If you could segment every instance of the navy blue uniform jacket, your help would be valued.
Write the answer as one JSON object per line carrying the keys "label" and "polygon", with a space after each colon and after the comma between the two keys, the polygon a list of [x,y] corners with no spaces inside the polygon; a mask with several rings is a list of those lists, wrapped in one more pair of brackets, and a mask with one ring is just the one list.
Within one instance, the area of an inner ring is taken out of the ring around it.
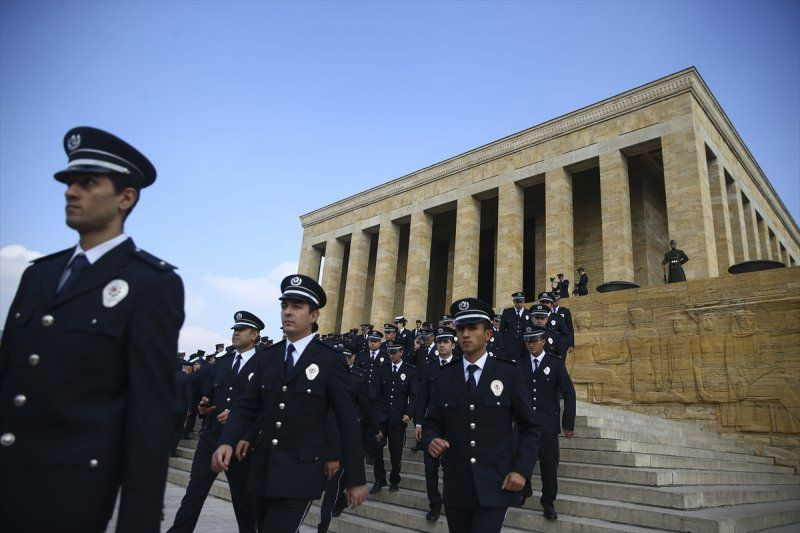
{"label": "navy blue uniform jacket", "polygon": [[[575,390],[566,368],[564,360],[550,355],[545,355],[536,372],[534,373],[530,354],[517,362],[521,368],[532,404],[534,408],[534,416],[539,424],[542,434],[559,434],[562,429],[574,430],[576,411],[576,399]],[[562,393],[564,404],[563,420],[559,420],[560,404],[557,393],[558,389]]]}

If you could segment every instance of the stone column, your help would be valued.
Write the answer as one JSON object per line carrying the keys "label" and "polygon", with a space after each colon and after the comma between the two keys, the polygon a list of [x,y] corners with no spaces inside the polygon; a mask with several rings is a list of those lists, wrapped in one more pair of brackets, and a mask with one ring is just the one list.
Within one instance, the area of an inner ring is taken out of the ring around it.
{"label": "stone column", "polygon": [[304,240],[301,245],[301,253],[298,265],[298,273],[309,276],[316,281],[319,281],[320,270],[322,254],[320,250],[309,244]]}
{"label": "stone column", "polygon": [[772,248],[769,237],[767,224],[763,218],[759,219],[757,217],[757,225],[759,237],[759,241],[761,242],[761,246],[762,258],[773,259],[772,252]]}
{"label": "stone column", "polygon": [[779,242],[779,238],[776,232],[772,232],[771,235],[768,231],[768,235],[770,236],[770,243],[771,245],[773,258],[778,261],[781,261],[782,259]]}
{"label": "stone column", "polygon": [[750,259],[750,254],[747,233],[747,224],[739,185],[732,181],[730,183],[726,183],[731,231],[731,237],[733,246],[734,258],[735,263],[746,261]]}
{"label": "stone column", "polygon": [[573,222],[572,177],[570,173],[561,166],[546,172],[545,177],[545,279],[541,281],[548,292],[551,286],[548,278],[562,272],[566,276],[574,273],[574,245]]}
{"label": "stone column", "polygon": [[370,322],[376,325],[388,322],[393,318],[396,279],[397,273],[400,227],[390,220],[386,220],[381,223],[379,232],[374,285],[372,297],[372,309]]}
{"label": "stone column", "polygon": [[466,297],[477,297],[479,255],[481,202],[471,196],[458,199],[457,206],[455,240],[452,301]]}
{"label": "stone column", "polygon": [[735,263],[732,234],[731,222],[727,198],[727,193],[723,168],[719,163],[718,159],[708,162],[709,183],[712,208],[717,256],[719,274],[727,273],[727,268]]}
{"label": "stone column", "polygon": [[345,243],[335,238],[333,238],[327,241],[325,249],[325,259],[321,285],[326,294],[327,300],[326,307],[320,311],[319,326],[320,332],[324,333],[333,332],[336,324],[337,312],[340,295],[342,276],[343,262],[345,247]]}
{"label": "stone column", "polygon": [[508,302],[512,293],[523,290],[523,244],[524,222],[524,190],[513,182],[499,186],[497,235],[495,261],[495,306],[502,308],[504,303]]}
{"label": "stone column", "polygon": [[718,276],[718,268],[712,209],[704,143],[692,126],[683,130],[667,134],[661,138],[669,235],[688,256],[690,260],[684,267],[688,280],[698,279]]}
{"label": "stone column", "polygon": [[410,223],[408,257],[404,303],[404,310],[403,314],[413,321],[416,317],[425,318],[427,312],[428,290],[430,266],[430,257],[433,223],[433,217],[424,211],[412,213]]}
{"label": "stone column", "polygon": [[602,244],[604,281],[634,281],[634,269],[630,196],[627,160],[619,150],[603,154],[599,156],[600,176],[600,186],[602,225]]}
{"label": "stone column", "polygon": [[365,296],[371,236],[359,228],[353,230],[351,237],[349,260],[348,264],[346,286],[342,313],[341,330],[345,331],[358,326],[365,320]]}
{"label": "stone column", "polygon": [[758,226],[756,213],[751,201],[744,204],[745,223],[747,231],[747,235],[750,254],[750,259],[753,260],[762,258],[760,231]]}

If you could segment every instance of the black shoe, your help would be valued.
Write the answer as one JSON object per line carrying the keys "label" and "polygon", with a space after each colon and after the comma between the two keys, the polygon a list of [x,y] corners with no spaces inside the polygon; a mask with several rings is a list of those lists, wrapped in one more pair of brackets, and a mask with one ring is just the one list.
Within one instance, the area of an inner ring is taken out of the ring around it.
{"label": "black shoe", "polygon": [[550,521],[554,521],[558,519],[558,515],[556,511],[553,509],[545,509],[543,512],[544,517],[548,520]]}
{"label": "black shoe", "polygon": [[440,517],[441,511],[439,507],[433,507],[426,515],[426,520],[434,522]]}
{"label": "black shoe", "polygon": [[381,483],[375,482],[369,492],[370,494],[374,494],[380,491],[380,489],[386,485],[385,483]]}
{"label": "black shoe", "polygon": [[365,460],[366,464],[368,465],[372,465],[374,464],[374,460],[372,456],[367,456]]}
{"label": "black shoe", "polygon": [[345,505],[341,505],[337,504],[333,509],[332,512],[332,516],[335,517],[339,517],[347,506],[346,502]]}
{"label": "black shoe", "polygon": [[398,483],[391,483],[389,489],[390,492],[398,492],[399,490]]}

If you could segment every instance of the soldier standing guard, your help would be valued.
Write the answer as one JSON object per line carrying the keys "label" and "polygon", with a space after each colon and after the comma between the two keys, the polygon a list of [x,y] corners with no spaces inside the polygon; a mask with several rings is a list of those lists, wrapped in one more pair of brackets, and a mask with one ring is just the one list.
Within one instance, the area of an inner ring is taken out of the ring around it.
{"label": "soldier standing guard", "polygon": [[[573,438],[576,409],[576,400],[574,388],[563,360],[545,353],[547,332],[541,326],[533,326],[524,334],[528,357],[519,362],[527,385],[533,408],[534,418],[538,421],[541,433],[538,457],[542,482],[542,495],[540,499],[545,519],[556,520],[558,516],[553,505],[557,495],[557,469],[559,461],[559,444],[558,437],[562,427],[566,438]],[[560,396],[564,399],[564,408],[563,421],[559,422]]]}
{"label": "soldier standing guard", "polygon": [[523,344],[522,335],[527,325],[530,325],[530,313],[524,308],[525,297],[523,292],[516,292],[512,294],[513,303],[513,307],[505,309],[502,314],[499,329],[503,349],[507,358],[515,358],[523,349]]}
{"label": "soldier standing guard", "polygon": [[677,248],[677,242],[674,240],[670,240],[670,250],[666,253],[662,262],[662,267],[664,271],[665,281],[668,283],[686,281],[685,274],[682,265],[689,261],[688,256],[681,250]]}
{"label": "soldier standing guard", "polygon": [[[460,362],[445,366],[438,373],[432,383],[426,419],[423,425],[423,441],[432,458],[443,457],[444,485],[443,498],[449,531],[453,533],[500,533],[508,507],[520,505],[523,499],[523,489],[530,481],[538,451],[539,432],[523,377],[515,362],[488,356],[486,343],[491,333],[492,307],[477,298],[464,298],[453,303],[451,309],[465,356]],[[518,438],[513,438],[514,423],[518,431]]]}
{"label": "soldier standing guard", "polygon": [[341,452],[344,471],[342,477],[352,507],[362,504],[367,495],[361,442],[356,407],[351,394],[346,370],[339,353],[315,338],[316,323],[326,303],[325,291],[311,278],[297,273],[286,277],[281,284],[281,318],[286,339],[270,347],[257,362],[244,394],[240,395],[231,410],[217,448],[212,458],[212,468],[216,471],[228,470],[236,447],[236,457],[241,460],[251,444],[241,438],[254,423],[261,435],[262,443],[253,453],[248,491],[257,498],[257,512],[262,531],[273,533],[294,533],[300,526],[313,500],[321,496],[323,485],[322,473],[324,464],[326,427],[329,409],[335,413],[341,438]]}
{"label": "soldier standing guard", "polygon": [[63,139],[69,166],[53,177],[66,185],[66,224],[80,234],[77,246],[37,259],[24,273],[10,308],[0,347],[0,493],[0,531],[20,533],[49,531],[70,532],[104,532],[121,492],[117,532],[158,532],[173,428],[174,373],[178,334],[184,319],[182,282],[171,265],[138,248],[123,230],[125,220],[139,199],[141,190],[156,181],[156,170],[144,155],[119,138],[95,128],[81,127],[70,130]]}

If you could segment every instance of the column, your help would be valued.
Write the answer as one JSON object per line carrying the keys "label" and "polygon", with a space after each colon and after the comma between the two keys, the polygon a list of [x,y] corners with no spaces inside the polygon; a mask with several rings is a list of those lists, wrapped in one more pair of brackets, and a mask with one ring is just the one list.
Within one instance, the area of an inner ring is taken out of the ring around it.
{"label": "column", "polygon": [[523,290],[524,209],[524,189],[512,182],[499,186],[497,234],[495,261],[495,306],[501,308],[509,301],[512,293]]}
{"label": "column", "polygon": [[545,279],[540,281],[549,292],[551,286],[548,278],[560,272],[566,275],[574,273],[574,244],[573,223],[572,176],[564,167],[559,167],[546,172],[545,179]]}
{"label": "column", "polygon": [[757,218],[757,224],[759,239],[761,246],[762,257],[768,259],[773,259],[772,252],[772,248],[769,237],[767,224],[763,218]]}
{"label": "column", "polygon": [[776,233],[773,230],[772,232],[768,232],[768,236],[769,235],[773,258],[778,261],[782,260],[779,243],[779,239]]}
{"label": "column", "polygon": [[301,245],[301,252],[298,267],[298,273],[309,276],[316,281],[319,281],[320,270],[322,254],[319,249],[309,244],[304,240]]}
{"label": "column", "polygon": [[620,150],[599,155],[602,227],[603,267],[605,282],[622,280],[634,282],[634,269],[630,196],[627,160]]}
{"label": "column", "polygon": [[325,308],[321,310],[318,322],[320,332],[324,333],[333,332],[336,322],[338,305],[340,297],[344,253],[345,247],[345,243],[335,238],[326,241],[325,254],[325,262],[321,285],[326,294],[327,299],[327,303]]}
{"label": "column", "polygon": [[454,253],[453,286],[451,301],[466,297],[477,297],[479,254],[480,221],[481,209],[480,201],[471,196],[458,199],[457,208]]}
{"label": "column", "polygon": [[342,313],[341,330],[345,331],[359,326],[365,319],[364,314],[367,273],[371,240],[370,235],[359,228],[352,231],[351,238],[349,259],[347,273],[346,288]]}
{"label": "column", "polygon": [[427,314],[428,286],[429,282],[431,244],[433,225],[433,219],[431,215],[423,211],[419,211],[411,214],[409,236],[408,261],[404,301],[404,315],[414,320],[418,317],[424,318]]}
{"label": "column", "polygon": [[711,201],[704,143],[696,133],[692,126],[683,130],[667,134],[661,138],[669,235],[688,256],[690,260],[684,267],[688,280],[705,278],[718,276],[718,268]]}
{"label": "column", "polygon": [[727,199],[727,192],[725,183],[724,170],[718,159],[708,161],[709,185],[714,226],[714,231],[717,255],[718,269],[720,274],[727,273],[727,269],[735,262],[732,238],[731,222]]}
{"label": "column", "polygon": [[758,226],[756,213],[752,203],[748,201],[747,203],[744,203],[745,225],[747,230],[747,236],[750,254],[750,260],[753,260],[762,258],[761,244],[760,239],[760,231]]}
{"label": "column", "polygon": [[400,234],[400,227],[388,219],[381,223],[379,231],[374,284],[372,299],[372,309],[370,322],[376,325],[391,321],[393,317],[399,246]]}
{"label": "column", "polygon": [[734,262],[737,263],[749,260],[750,256],[747,233],[747,223],[740,191],[738,185],[732,181],[726,184],[726,188],[728,197],[729,214],[734,257]]}

